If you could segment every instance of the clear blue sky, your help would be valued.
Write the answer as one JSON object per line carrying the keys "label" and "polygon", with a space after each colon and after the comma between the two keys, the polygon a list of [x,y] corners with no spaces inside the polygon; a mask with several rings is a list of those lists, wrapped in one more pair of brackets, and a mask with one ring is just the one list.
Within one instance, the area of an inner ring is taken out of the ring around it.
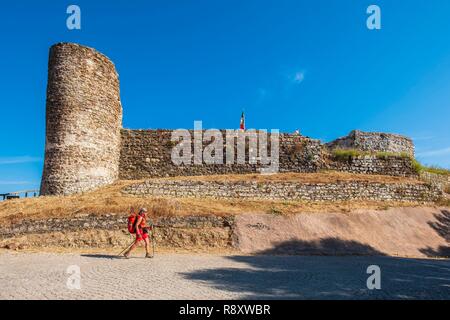
{"label": "clear blue sky", "polygon": [[[415,139],[418,157],[424,163],[450,167],[450,1],[315,0],[301,1],[228,0],[90,1],[47,1],[7,1],[0,4],[0,29],[1,35],[0,68],[1,107],[0,192],[38,187],[43,164],[48,47],[57,42],[75,42],[96,48],[114,61],[120,75],[125,128],[192,128],[194,120],[203,120],[205,128],[237,128],[243,107],[247,116],[247,128],[275,128],[289,133],[299,127],[303,134],[327,141],[346,134],[353,129],[402,133]],[[80,5],[82,13],[82,30],[70,32],[66,27],[66,7],[71,4]],[[366,8],[371,4],[378,4],[382,11],[382,31],[369,31],[366,27]]]}

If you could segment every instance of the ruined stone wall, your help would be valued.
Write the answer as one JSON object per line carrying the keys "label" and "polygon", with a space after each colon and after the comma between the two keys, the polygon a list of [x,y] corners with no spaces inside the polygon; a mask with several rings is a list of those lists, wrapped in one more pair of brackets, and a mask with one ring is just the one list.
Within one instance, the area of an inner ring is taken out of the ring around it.
{"label": "ruined stone wall", "polygon": [[[0,225],[0,247],[13,243],[30,247],[72,247],[85,248],[106,247],[127,246],[130,242],[130,235],[126,228],[127,222],[127,216],[123,214],[116,214],[112,213],[103,215],[84,214],[68,218],[53,218],[37,220],[23,220],[10,225]],[[162,217],[155,221],[156,227],[156,242],[158,247],[185,248],[221,248],[231,246],[232,238],[232,230],[234,226],[234,216],[195,215],[197,216]]]}
{"label": "ruined stone wall", "polygon": [[327,164],[327,169],[360,174],[367,174],[388,175],[393,176],[414,177],[418,176],[413,167],[412,159],[408,157],[396,156],[388,156],[384,157],[373,155],[362,155],[364,156],[349,157],[344,159],[340,158],[335,158]]}
{"label": "ruined stone wall", "polygon": [[122,191],[126,194],[138,196],[162,196],[202,198],[206,197],[215,198],[280,200],[325,201],[387,201],[410,202],[434,202],[442,196],[442,192],[437,188],[428,184],[414,183],[384,183],[364,181],[344,181],[329,183],[274,182],[265,182],[243,181],[235,182],[213,181],[205,181],[152,179],[153,180],[140,183],[127,187]]}
{"label": "ruined stone wall", "polygon": [[443,190],[448,193],[450,193],[450,175],[432,173],[430,172],[421,172],[420,174],[420,178],[425,181],[436,186],[442,190]]}
{"label": "ruined stone wall", "polygon": [[[171,151],[176,143],[171,142],[172,130],[134,130],[122,129],[122,145],[120,161],[120,178],[128,180],[156,177],[183,176],[223,174],[232,174],[255,173],[261,168],[261,164],[248,164],[248,144],[246,152],[246,164],[242,165],[238,164],[229,165],[225,164],[217,165],[175,165],[171,158]],[[324,169],[334,170],[354,173],[387,175],[411,177],[416,177],[417,173],[413,170],[412,161],[409,157],[390,155],[383,156],[375,155],[368,155],[338,159],[327,153],[320,141],[293,134],[280,134],[279,155],[279,172],[317,172]],[[204,142],[204,147],[210,142]],[[224,160],[226,150],[224,149]],[[193,144],[191,150],[193,154]]]}
{"label": "ruined stone wall", "polygon": [[[82,192],[113,183],[118,179],[141,179],[153,177],[254,173],[267,166],[258,159],[256,164],[249,163],[248,155],[250,146],[247,142],[245,164],[238,164],[237,157],[234,164],[193,164],[175,165],[171,156],[172,148],[177,144],[171,141],[172,130],[132,130],[122,129],[122,108],[120,100],[118,75],[112,62],[106,57],[93,49],[74,44],[60,43],[50,48],[48,78],[46,116],[46,140],[44,169],[41,184],[41,195],[64,195]],[[315,172],[325,169],[362,173],[407,176],[414,175],[410,160],[400,157],[379,158],[371,157],[356,157],[347,161],[330,160],[327,149],[348,148],[374,152],[381,151],[414,155],[414,147],[411,140],[399,135],[353,131],[349,136],[339,139],[324,146],[319,141],[295,134],[279,134],[279,172]],[[208,144],[212,141],[203,141],[203,150]],[[225,141],[226,134],[222,129],[222,135]],[[238,154],[234,144],[234,154]],[[224,155],[229,151],[224,148]]]}
{"label": "ruined stone wall", "polygon": [[[122,145],[120,161],[120,179],[139,179],[153,177],[182,176],[222,174],[234,174],[259,172],[261,164],[249,164],[248,157],[248,142],[247,146],[245,164],[220,164],[210,165],[206,164],[198,165],[175,165],[171,158],[171,152],[176,143],[171,142],[172,130],[132,130],[122,129]],[[303,136],[291,134],[279,134],[279,156],[280,172],[315,172],[323,168],[322,146],[319,140],[310,139]],[[205,141],[203,147],[207,146],[211,141]],[[221,130],[225,142],[225,131]],[[234,153],[237,158],[236,143]],[[226,159],[226,148],[223,153]],[[193,143],[191,149],[193,155]]]}
{"label": "ruined stone wall", "polygon": [[45,161],[41,185],[41,195],[51,195],[68,194],[85,191],[114,182],[119,176],[118,166],[120,153],[120,130],[122,126],[122,109],[120,100],[118,75],[112,62],[105,56],[92,49],[75,44],[60,43],[51,47],[49,56],[46,119],[46,136]]}
{"label": "ruined stone wall", "polygon": [[374,152],[406,153],[414,158],[414,145],[411,139],[402,135],[382,133],[372,132],[365,132],[357,130],[353,130],[348,136],[338,139],[327,144],[330,149],[353,149],[372,152]]}

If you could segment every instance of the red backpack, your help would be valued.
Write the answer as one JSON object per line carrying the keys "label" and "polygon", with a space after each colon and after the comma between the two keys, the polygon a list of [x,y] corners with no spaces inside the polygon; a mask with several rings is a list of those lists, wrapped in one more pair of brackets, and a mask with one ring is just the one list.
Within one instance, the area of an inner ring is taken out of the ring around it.
{"label": "red backpack", "polygon": [[135,224],[137,220],[137,215],[136,213],[132,211],[132,212],[128,218],[127,223],[128,231],[132,234],[136,233]]}

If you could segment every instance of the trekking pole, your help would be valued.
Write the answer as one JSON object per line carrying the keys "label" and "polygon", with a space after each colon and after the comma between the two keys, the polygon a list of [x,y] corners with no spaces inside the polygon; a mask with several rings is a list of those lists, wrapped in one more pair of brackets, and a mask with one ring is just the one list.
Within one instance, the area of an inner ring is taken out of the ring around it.
{"label": "trekking pole", "polygon": [[153,225],[152,229],[151,240],[152,238],[152,242],[153,258],[155,255],[155,251],[156,243],[155,232],[156,228],[155,230],[156,225]]}
{"label": "trekking pole", "polygon": [[130,248],[131,248],[131,246],[136,242],[133,240],[134,241],[123,250],[117,255],[120,256],[126,251]]}
{"label": "trekking pole", "polygon": [[150,226],[149,239],[150,243],[151,242],[152,249],[152,253],[151,258],[154,258],[155,254],[155,248],[156,244],[155,237],[155,226],[156,225],[152,224]]}

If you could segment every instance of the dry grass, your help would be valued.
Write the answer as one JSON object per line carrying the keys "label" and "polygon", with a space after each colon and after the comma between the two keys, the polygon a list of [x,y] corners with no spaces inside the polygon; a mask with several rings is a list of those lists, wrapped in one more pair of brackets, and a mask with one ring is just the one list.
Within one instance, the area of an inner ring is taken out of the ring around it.
{"label": "dry grass", "polygon": [[450,185],[448,185],[444,187],[444,192],[450,195]]}
{"label": "dry grass", "polygon": [[317,173],[280,173],[271,175],[253,174],[241,174],[219,175],[197,176],[172,177],[160,179],[163,180],[181,180],[204,181],[233,182],[244,181],[267,182],[286,182],[293,181],[305,183],[330,183],[356,181],[362,181],[384,183],[410,183],[423,184],[423,182],[416,179],[403,177],[376,175],[355,174],[343,172],[331,171],[324,171]]}
{"label": "dry grass", "polygon": [[[395,206],[413,206],[418,204],[412,203],[376,202],[334,202],[324,203],[297,201],[243,200],[235,199],[214,199],[143,197],[129,196],[121,193],[122,188],[140,181],[119,181],[113,185],[83,194],[67,196],[55,196],[12,200],[0,202],[0,225],[17,222],[23,219],[36,219],[73,217],[79,214],[94,214],[119,213],[128,214],[131,208],[145,207],[149,209],[150,215],[154,217],[196,214],[200,215],[207,214],[222,215],[252,213],[291,214],[306,212],[349,212],[359,208],[378,209],[384,209]],[[263,176],[258,174],[215,176],[189,177],[175,178],[180,179],[223,181],[254,180],[259,182],[270,181],[301,181],[307,183],[327,183],[341,181],[359,180],[388,183],[403,182],[421,183],[411,179],[396,177],[353,175],[353,174],[328,172],[329,173],[303,174],[296,174],[292,173]]]}

